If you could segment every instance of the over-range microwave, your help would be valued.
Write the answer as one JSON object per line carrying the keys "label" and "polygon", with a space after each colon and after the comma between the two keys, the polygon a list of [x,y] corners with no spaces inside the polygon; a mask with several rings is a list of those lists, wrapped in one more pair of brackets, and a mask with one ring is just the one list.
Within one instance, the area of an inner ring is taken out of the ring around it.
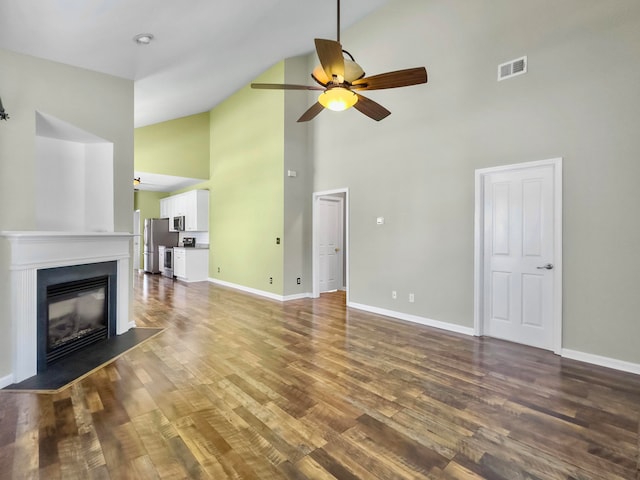
{"label": "over-range microwave", "polygon": [[176,231],[184,231],[185,229],[185,216],[176,216],[174,217],[173,218],[173,230]]}

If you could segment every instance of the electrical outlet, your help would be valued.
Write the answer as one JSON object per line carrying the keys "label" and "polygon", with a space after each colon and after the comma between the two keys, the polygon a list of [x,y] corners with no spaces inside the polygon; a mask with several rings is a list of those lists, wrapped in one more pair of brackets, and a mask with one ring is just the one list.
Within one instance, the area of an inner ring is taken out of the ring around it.
{"label": "electrical outlet", "polygon": [[301,284],[301,278],[299,277],[297,277],[297,279],[296,283],[299,285]]}
{"label": "electrical outlet", "polygon": [[217,269],[217,273],[220,273],[221,272],[221,268],[219,266]]}
{"label": "electrical outlet", "polygon": [[409,293],[409,301],[410,303],[414,303],[415,297],[414,298],[414,293]]}
{"label": "electrical outlet", "polygon": [[278,246],[281,242],[280,237],[277,237],[276,239],[276,243]]}
{"label": "electrical outlet", "polygon": [[393,290],[391,295],[393,300],[397,299],[397,291]]}
{"label": "electrical outlet", "polygon": [[273,284],[273,277],[269,277],[269,284]]}

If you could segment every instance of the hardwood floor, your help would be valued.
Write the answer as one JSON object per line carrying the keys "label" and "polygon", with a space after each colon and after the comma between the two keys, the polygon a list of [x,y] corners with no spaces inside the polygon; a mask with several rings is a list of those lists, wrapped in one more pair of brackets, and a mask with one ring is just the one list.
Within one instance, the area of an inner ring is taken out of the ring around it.
{"label": "hardwood floor", "polygon": [[343,294],[334,294],[282,304],[203,282],[187,285],[158,276],[136,275],[134,316],[139,326],[166,327],[166,331],[57,395],[0,392],[0,478],[5,479],[352,479],[640,479],[639,458],[640,377],[560,358],[550,353],[497,340],[467,337],[345,308]]}

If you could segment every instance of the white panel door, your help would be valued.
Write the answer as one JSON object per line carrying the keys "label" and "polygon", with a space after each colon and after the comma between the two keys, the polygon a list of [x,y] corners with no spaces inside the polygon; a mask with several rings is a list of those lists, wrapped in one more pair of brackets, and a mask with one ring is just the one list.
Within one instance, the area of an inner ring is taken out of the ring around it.
{"label": "white panel door", "polygon": [[539,166],[487,174],[484,179],[484,333],[490,336],[546,349],[553,350],[554,278],[554,179],[552,166]]}
{"label": "white panel door", "polygon": [[342,198],[338,197],[323,197],[319,199],[318,209],[319,229],[319,280],[320,292],[326,292],[343,288],[343,219],[344,203]]}

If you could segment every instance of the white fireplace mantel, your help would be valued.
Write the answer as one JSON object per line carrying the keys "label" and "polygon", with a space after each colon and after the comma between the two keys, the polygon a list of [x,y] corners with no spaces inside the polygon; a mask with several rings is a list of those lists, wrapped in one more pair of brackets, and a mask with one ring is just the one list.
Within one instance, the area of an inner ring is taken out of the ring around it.
{"label": "white fireplace mantel", "polygon": [[133,237],[131,233],[107,232],[68,232],[6,231],[0,233],[0,237],[8,241],[9,294],[12,336],[11,345],[11,382],[16,383],[37,374],[37,271],[41,269],[113,261],[117,261],[117,296],[116,333],[120,335],[136,325],[129,321],[129,305],[131,268],[130,267],[130,242]]}

